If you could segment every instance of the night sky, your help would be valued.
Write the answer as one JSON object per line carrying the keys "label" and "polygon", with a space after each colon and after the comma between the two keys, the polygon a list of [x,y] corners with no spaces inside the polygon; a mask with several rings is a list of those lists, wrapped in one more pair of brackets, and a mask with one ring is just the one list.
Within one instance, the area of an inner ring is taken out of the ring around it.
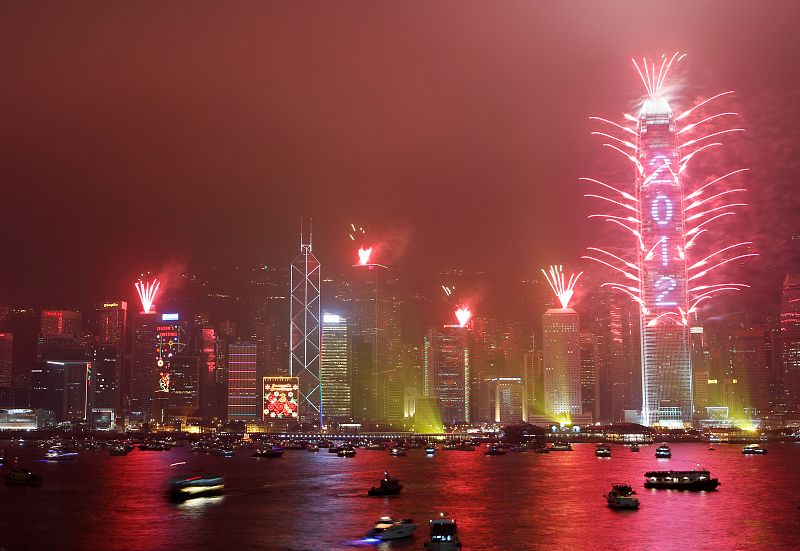
{"label": "night sky", "polygon": [[297,249],[300,216],[314,216],[314,248],[327,270],[338,272],[354,260],[346,229],[350,222],[366,225],[393,244],[384,260],[411,272],[451,266],[503,266],[523,276],[550,262],[576,263],[595,233],[585,220],[591,206],[577,177],[601,174],[607,163],[621,164],[592,138],[590,114],[615,118],[632,109],[643,90],[629,58],[683,51],[690,53],[677,72],[678,100],[736,89],[734,104],[748,133],[733,140],[734,156],[752,169],[746,180],[751,208],[741,225],[763,253],[747,274],[756,285],[749,299],[770,298],[785,269],[800,269],[790,237],[800,233],[797,153],[800,142],[800,2],[793,1],[614,2],[3,2],[0,6],[0,175],[2,186],[0,300],[14,304],[64,305],[129,293],[133,275],[175,264],[288,263]]}

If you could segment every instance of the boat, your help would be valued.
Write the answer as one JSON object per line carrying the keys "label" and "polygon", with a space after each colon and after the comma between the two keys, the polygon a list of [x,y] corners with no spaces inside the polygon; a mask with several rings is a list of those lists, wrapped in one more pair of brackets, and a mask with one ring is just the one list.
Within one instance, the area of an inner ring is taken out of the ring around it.
{"label": "boat", "polygon": [[226,457],[234,457],[234,449],[230,447],[220,447],[216,448],[212,451],[213,456]]}
{"label": "boat", "polygon": [[364,449],[369,450],[381,451],[386,449],[387,448],[386,444],[385,444],[381,442],[369,442],[364,448]]}
{"label": "boat", "polygon": [[506,454],[506,450],[494,445],[491,445],[484,453],[484,455],[491,456],[501,456]]}
{"label": "boat", "polygon": [[418,526],[410,519],[395,519],[385,516],[379,519],[373,528],[366,534],[365,538],[371,540],[384,541],[411,537]]}
{"label": "boat", "polygon": [[546,446],[545,446],[534,449],[534,452],[540,454],[546,454],[550,453],[550,448]]}
{"label": "boat", "polygon": [[513,445],[508,449],[512,452],[520,453],[529,451],[528,450],[528,448],[524,445]]}
{"label": "boat", "polygon": [[598,444],[595,449],[595,455],[598,457],[611,457],[612,451],[610,446],[602,444]]}
{"label": "boat", "polygon": [[453,451],[475,451],[475,447],[471,444],[464,442],[452,442],[444,445],[443,448],[444,450]]}
{"label": "boat", "polygon": [[[716,448],[712,445],[710,445],[708,449],[708,451],[716,451]],[[743,453],[745,453],[744,451],[743,449]]]}
{"label": "boat", "polygon": [[221,495],[224,491],[224,478],[219,476],[209,475],[195,475],[173,479],[169,484],[169,497],[174,500],[181,501],[198,497],[208,497]]}
{"label": "boat", "polygon": [[743,447],[742,454],[751,455],[762,455],[767,453],[767,449],[758,444],[751,444]]}
{"label": "boat", "polygon": [[403,487],[400,483],[398,479],[390,477],[388,471],[384,471],[384,478],[380,481],[378,486],[371,487],[368,491],[368,496],[380,496],[395,495],[399,494]]}
{"label": "boat", "polygon": [[671,452],[670,447],[665,444],[663,444],[657,448],[655,452],[655,458],[671,458]]}
{"label": "boat", "polygon": [[270,447],[268,448],[262,448],[258,449],[253,453],[252,457],[263,458],[279,458],[283,456],[284,450],[280,448],[276,447]]}
{"label": "boat", "polygon": [[445,513],[440,513],[439,518],[429,520],[430,532],[430,540],[423,543],[425,548],[432,551],[455,551],[463,547],[457,535],[457,525],[455,520],[445,516]]}
{"label": "boat", "polygon": [[33,473],[27,469],[19,468],[12,468],[5,476],[6,483],[14,485],[21,485],[36,486],[41,485],[42,479],[40,475]]}
{"label": "boat", "polygon": [[567,442],[554,442],[549,449],[551,451],[573,451],[571,444]]}
{"label": "boat", "polygon": [[403,448],[394,448],[389,451],[391,456],[399,457],[401,456],[405,456],[407,455],[407,451]]}
{"label": "boat", "polygon": [[45,459],[49,461],[70,460],[75,458],[78,456],[78,452],[67,450],[63,450],[56,448],[52,448],[47,451],[45,455]]}
{"label": "boat", "polygon": [[330,445],[332,446],[328,446],[328,453],[338,453],[338,452],[341,448],[342,447],[338,446]]}
{"label": "boat", "polygon": [[630,447],[630,451],[633,452],[638,452],[640,451],[640,447],[639,445],[634,443]]}
{"label": "boat", "polygon": [[350,446],[346,447],[343,447],[338,450],[337,455],[340,457],[355,457],[356,453],[356,451],[354,447]]}
{"label": "boat", "polygon": [[163,442],[144,442],[139,445],[139,451],[168,451],[172,448],[170,445]]}
{"label": "boat", "polygon": [[604,495],[607,501],[609,507],[620,509],[638,509],[639,505],[639,501],[635,494],[636,492],[627,484],[613,484],[610,492]]}
{"label": "boat", "polygon": [[333,447],[333,444],[331,440],[325,439],[320,439],[317,444],[319,448],[328,448]]}
{"label": "boat", "polygon": [[425,451],[427,455],[433,455],[436,453],[437,449],[435,445],[430,444],[425,447]]}
{"label": "boat", "polygon": [[306,449],[306,451],[311,452],[318,452],[319,450],[319,446],[312,444],[313,445],[309,445]]}
{"label": "boat", "polygon": [[133,448],[133,446],[120,444],[118,445],[114,445],[109,448],[109,455],[114,456],[124,456],[128,454]]}
{"label": "boat", "polygon": [[646,488],[663,489],[691,490],[695,491],[714,490],[720,483],[717,478],[710,478],[710,472],[706,470],[672,471],[651,471],[645,473],[645,481],[644,485]]}

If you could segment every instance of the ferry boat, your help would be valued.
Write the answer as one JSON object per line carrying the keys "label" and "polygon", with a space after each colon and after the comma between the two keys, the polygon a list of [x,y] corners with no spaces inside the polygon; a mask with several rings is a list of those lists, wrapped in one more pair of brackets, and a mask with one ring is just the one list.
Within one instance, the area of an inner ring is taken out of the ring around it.
{"label": "ferry boat", "polygon": [[51,461],[68,460],[75,459],[78,455],[78,453],[74,451],[64,450],[56,448],[51,448],[46,452],[45,457],[46,460]]}
{"label": "ferry boat", "polygon": [[640,446],[637,444],[635,443],[630,446],[630,451],[633,452],[639,452],[640,450]]}
{"label": "ferry boat", "polygon": [[173,479],[169,484],[169,497],[174,500],[181,501],[198,497],[207,497],[221,495],[224,491],[224,478],[219,476],[207,475],[195,475]]}
{"label": "ferry boat", "polygon": [[389,452],[391,456],[399,457],[407,455],[407,451],[403,448],[394,448]]}
{"label": "ferry boat", "polygon": [[283,456],[284,450],[280,448],[276,447],[270,447],[268,448],[262,448],[257,450],[253,453],[252,457],[263,458],[279,458]]}
{"label": "ferry boat", "polygon": [[751,444],[743,447],[742,454],[751,455],[761,455],[767,453],[767,449],[758,444]]}
{"label": "ferry boat", "polygon": [[506,450],[497,446],[493,445],[489,446],[488,450],[483,453],[486,455],[501,456],[506,454]]}
{"label": "ferry boat", "polygon": [[710,478],[710,472],[706,470],[677,471],[671,470],[669,471],[651,471],[645,473],[645,481],[644,485],[646,488],[661,489],[671,489],[700,491],[715,490],[720,483],[717,478]]}
{"label": "ferry boat", "polygon": [[655,458],[671,458],[671,452],[670,447],[665,444],[663,444],[657,448],[655,452]]}
{"label": "ferry boat", "polygon": [[595,455],[598,457],[611,457],[612,451],[609,445],[600,444],[595,447]]}
{"label": "ferry boat", "polygon": [[397,478],[390,478],[388,471],[384,471],[384,478],[380,481],[378,486],[371,487],[368,491],[368,496],[379,496],[396,495],[400,493],[403,487]]}
{"label": "ferry boat", "polygon": [[609,507],[620,509],[638,509],[639,505],[639,501],[630,485],[626,484],[614,484],[610,492],[604,496],[606,499]]}
{"label": "ferry boat", "polygon": [[410,519],[395,519],[385,516],[378,520],[372,530],[367,533],[365,538],[371,540],[384,541],[411,537],[418,526]]}
{"label": "ferry boat", "polygon": [[549,451],[573,451],[571,444],[567,442],[555,442],[550,446]]}
{"label": "ferry boat", "polygon": [[36,486],[41,485],[42,479],[40,475],[32,473],[31,471],[21,468],[12,468],[5,476],[6,483],[13,485],[19,485]]}
{"label": "ferry boat", "polygon": [[425,548],[430,551],[458,551],[462,546],[457,533],[457,525],[455,520],[445,516],[445,513],[440,513],[439,518],[429,520],[430,532],[430,540],[423,543]]}

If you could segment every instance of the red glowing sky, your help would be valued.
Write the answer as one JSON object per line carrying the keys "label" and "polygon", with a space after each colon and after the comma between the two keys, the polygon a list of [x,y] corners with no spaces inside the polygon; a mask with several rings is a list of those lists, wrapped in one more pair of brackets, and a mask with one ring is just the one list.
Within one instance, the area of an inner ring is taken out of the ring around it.
{"label": "red glowing sky", "polygon": [[[352,244],[341,229],[354,219],[405,235],[403,263],[410,269],[451,264],[477,265],[511,263],[530,275],[547,263],[574,263],[591,240],[584,219],[589,209],[577,177],[594,175],[605,158],[590,137],[589,115],[617,116],[642,92],[629,57],[679,50],[689,52],[685,74],[694,94],[736,89],[756,161],[766,159],[797,163],[783,153],[800,139],[797,120],[780,112],[798,114],[799,4],[791,0],[762,3],[748,1],[668,2],[586,2],[564,3],[391,2],[219,3],[5,2],[2,7],[0,114],[0,171],[4,192],[0,224],[5,262],[0,274],[0,300],[85,300],[89,295],[127,293],[133,274],[159,267],[172,256],[183,262],[237,260],[287,263],[295,251],[299,216],[314,216],[316,252],[333,270],[353,263]],[[800,199],[779,191],[792,189],[794,169],[772,162],[755,171],[746,186],[759,192],[753,207],[773,213],[761,241],[779,242],[800,231],[792,213]]]}

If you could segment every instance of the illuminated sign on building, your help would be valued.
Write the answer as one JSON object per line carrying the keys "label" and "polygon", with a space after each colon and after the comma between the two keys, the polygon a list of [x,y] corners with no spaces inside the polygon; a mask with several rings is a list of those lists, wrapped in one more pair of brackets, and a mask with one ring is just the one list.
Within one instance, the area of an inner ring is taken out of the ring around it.
{"label": "illuminated sign on building", "polygon": [[162,322],[163,321],[178,321],[180,318],[178,313],[163,313],[161,317]]}
{"label": "illuminated sign on building", "polygon": [[299,379],[296,377],[263,377],[263,415],[265,420],[277,420],[298,419],[298,405],[300,400],[299,385]]}

